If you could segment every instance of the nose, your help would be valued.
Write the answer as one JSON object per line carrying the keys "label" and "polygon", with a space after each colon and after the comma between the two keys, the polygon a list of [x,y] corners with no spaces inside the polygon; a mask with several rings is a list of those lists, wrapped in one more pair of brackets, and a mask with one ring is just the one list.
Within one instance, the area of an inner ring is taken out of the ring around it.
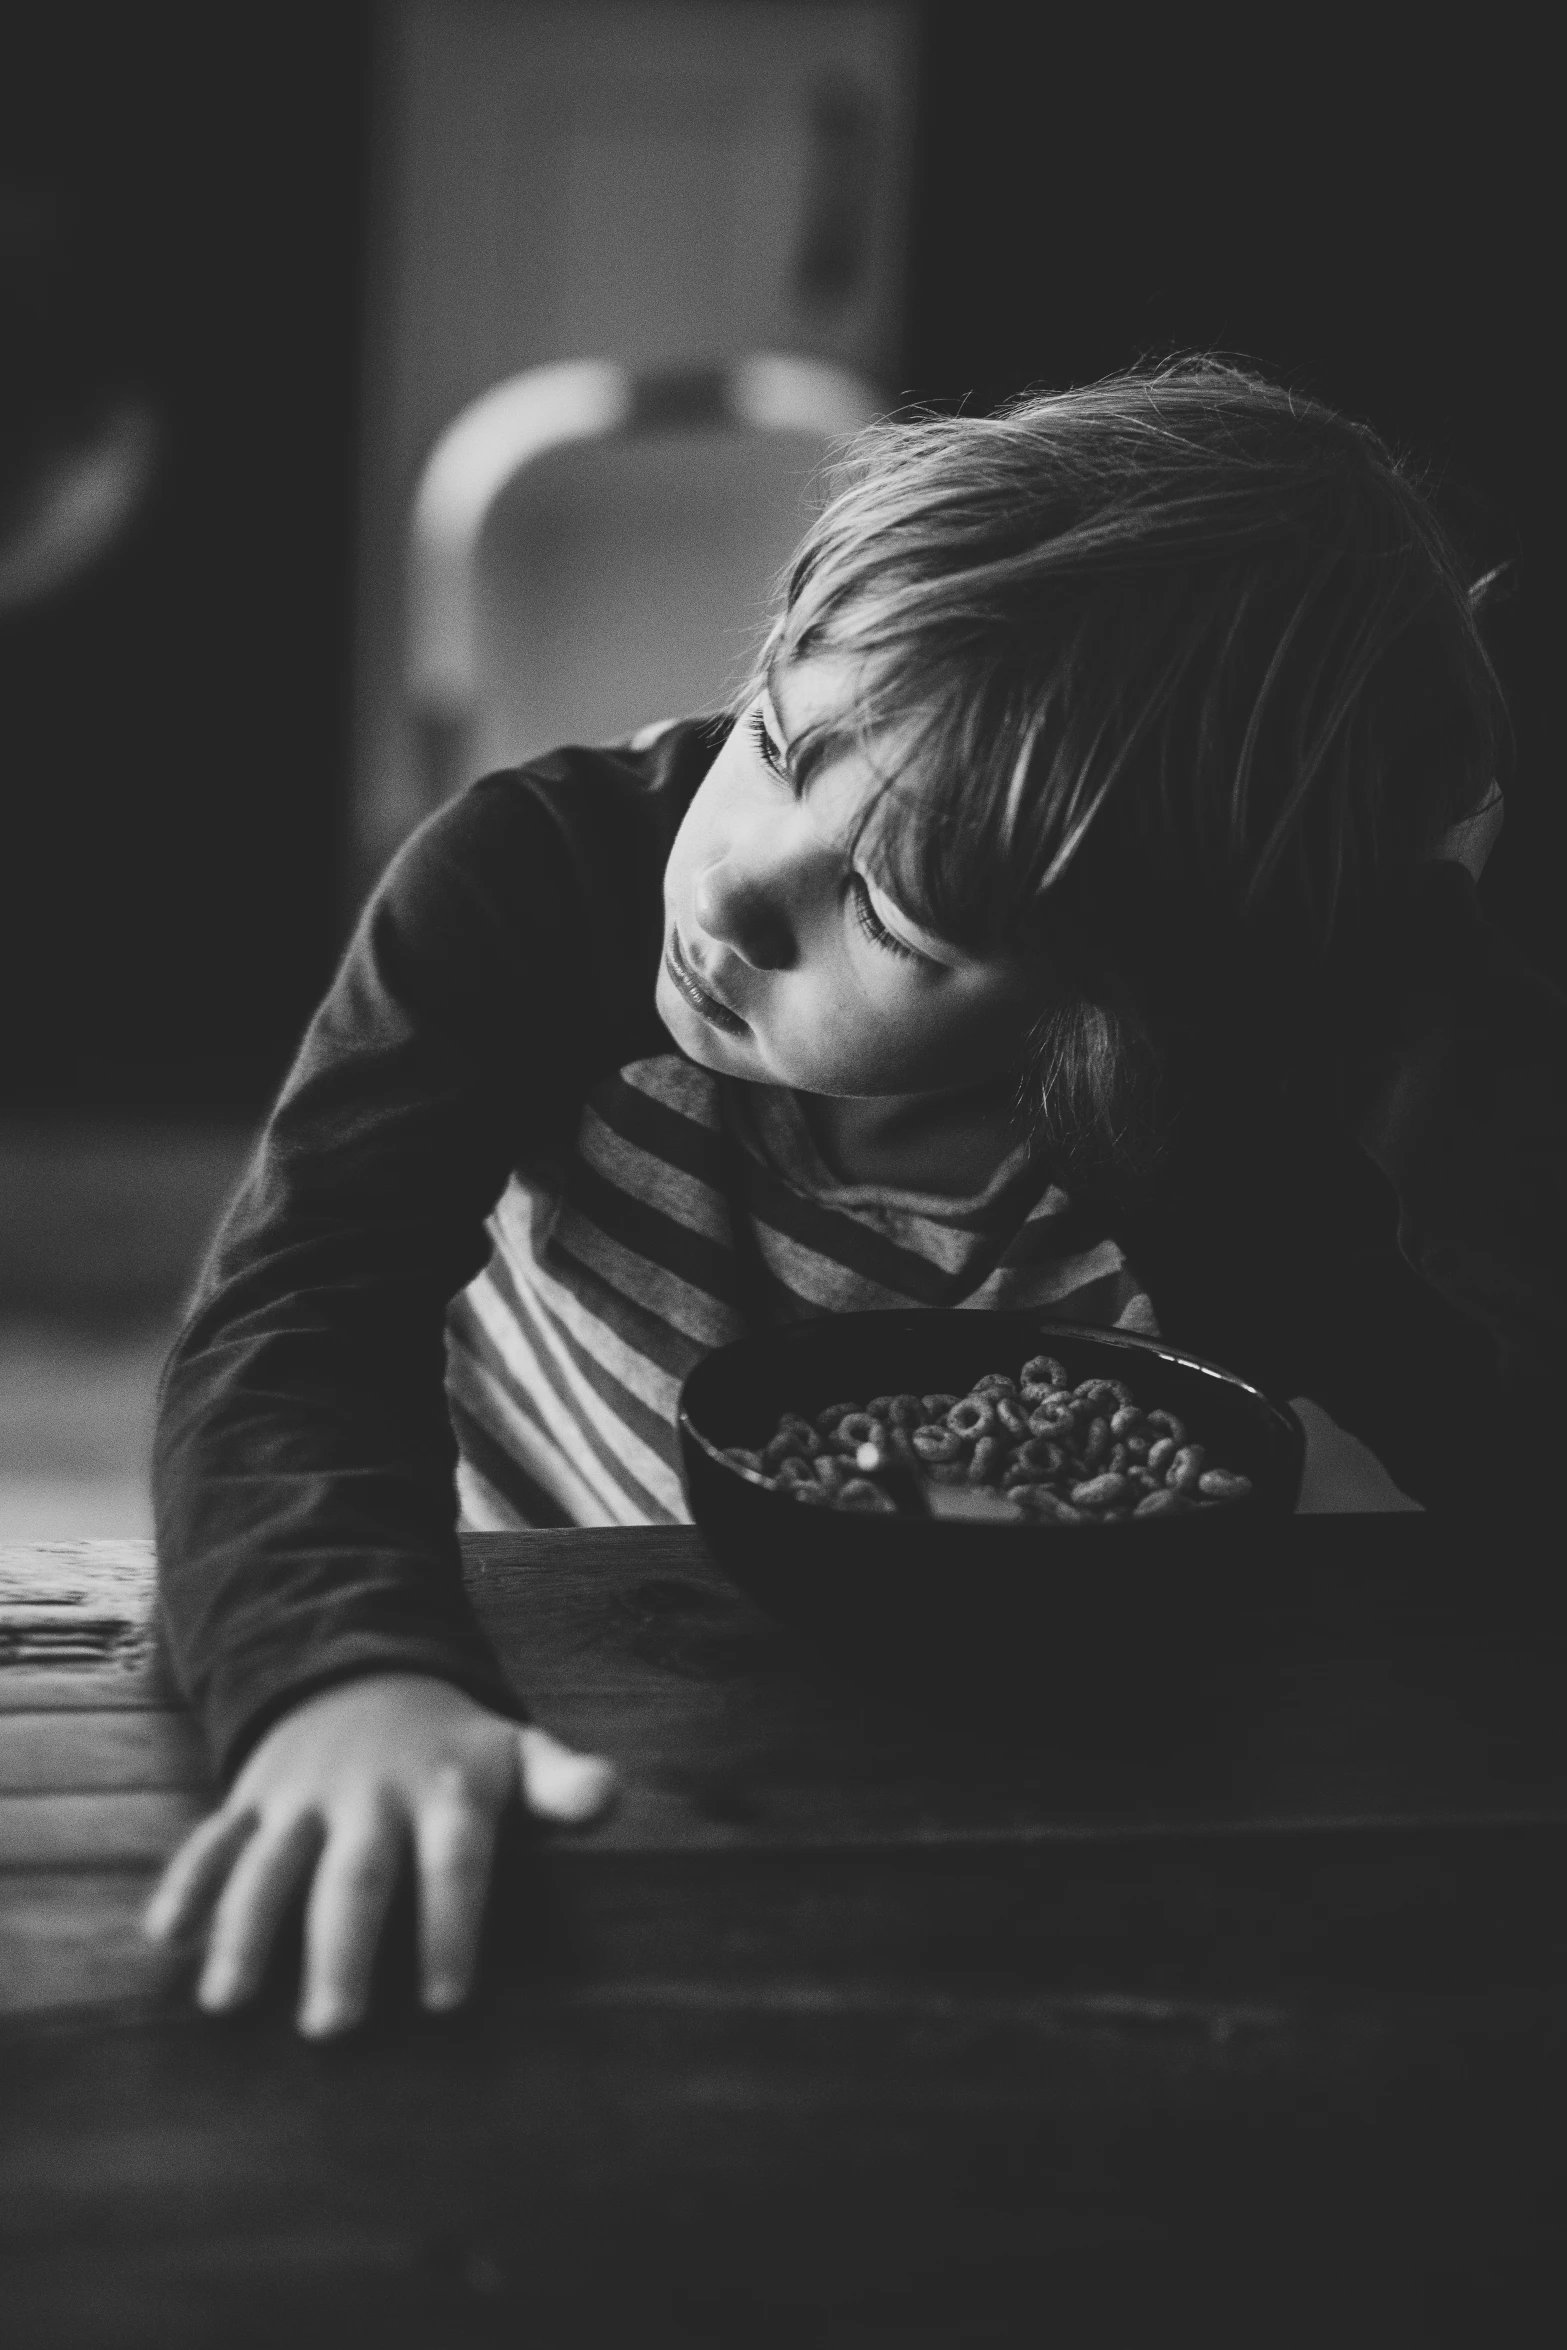
{"label": "nose", "polygon": [[759,969],[785,969],[795,960],[796,942],[786,898],[778,877],[762,873],[731,854],[706,867],[697,877],[693,889],[693,911],[704,932]]}

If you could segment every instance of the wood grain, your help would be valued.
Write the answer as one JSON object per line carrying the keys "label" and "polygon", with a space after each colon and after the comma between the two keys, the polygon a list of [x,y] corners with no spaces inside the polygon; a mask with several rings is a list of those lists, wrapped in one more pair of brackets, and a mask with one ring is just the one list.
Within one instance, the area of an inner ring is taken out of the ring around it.
{"label": "wood grain", "polygon": [[298,1928],[284,1935],[263,1999],[244,2019],[215,2026],[190,2006],[194,1953],[156,1954],[139,1938],[139,1910],[164,1855],[213,1799],[195,1726],[174,1696],[153,1623],[150,1547],[75,1545],[0,1559],[0,2285],[7,2350],[205,2350],[208,2343],[598,2344],[926,2346],[1061,2338],[1109,2345],[1146,2337],[1180,2304],[1247,2341],[1427,2343],[1455,2316],[1463,2339],[1522,2339],[1526,2315],[1560,2302],[1559,2115],[1567,2087],[1567,1781],[1556,1647],[1511,1606],[1462,1620],[1462,1575],[1416,1516],[1296,1546],[1308,1602],[1292,1638],[1182,1669],[968,1707],[816,1657],[749,1607],[685,1529],[481,1538],[464,1545],[474,1603],[518,1684],[562,1735],[615,1756],[623,1794],[609,1819],[578,1836],[507,1827],[472,2009],[438,2024],[415,2007],[411,1889],[399,1894],[366,2032],[323,2051],[293,2035]]}
{"label": "wood grain", "polygon": [[[68,1692],[85,1693],[90,1704],[145,1701],[158,1682],[153,1624],[155,1561],[151,1542],[133,1540],[122,1542],[0,1544],[0,1710],[49,1702],[36,1676],[47,1674],[52,1690],[70,1702]],[[170,1693],[165,1685],[160,1700],[167,1704]]]}
{"label": "wood grain", "polygon": [[[688,1528],[479,1538],[467,1545],[470,1588],[483,1623],[538,1715],[574,1744],[610,1755],[622,1775],[621,1803],[597,1834],[605,1850],[871,1849],[884,1844],[972,1838],[991,1845],[1133,1831],[1178,1835],[1222,1826],[1462,1817],[1567,1818],[1567,1770],[1551,1656],[1426,1630],[1397,1657],[1340,1644],[1219,1660],[1202,1676],[1073,1693],[1025,1691],[979,1716],[832,1665],[769,1622],[719,1575]],[[151,1700],[168,1679],[151,1628],[152,1546],[98,1544],[7,1557],[1,1624],[26,1641],[40,1616],[102,1627],[102,1653],[69,1667],[13,1661],[0,1672],[0,1867],[153,1868],[213,1796],[199,1737],[184,1711]],[[139,1643],[140,1703],[124,1704],[121,1652]]]}
{"label": "wood grain", "polygon": [[709,1971],[698,1981],[621,1983],[587,1993],[519,1982],[471,2020],[383,2032],[328,2055],[298,2045],[278,2014],[219,2029],[179,2013],[0,2030],[9,2129],[0,2140],[1,2274],[10,2350],[205,2350],[212,2342],[409,2345],[793,2344],[1120,2343],[1162,2338],[1175,2314],[1201,2315],[1205,2341],[1360,2345],[1547,2338],[1522,2327],[1557,2306],[1555,2190],[1536,2153],[1555,2133],[1564,2083],[1560,2003],[1514,1993],[1379,2016],[1325,2010],[1290,2029],[1155,2029],[1083,2003],[852,1984],[729,1989]]}
{"label": "wood grain", "polygon": [[[1477,1998],[1502,1982],[1546,1992],[1560,1986],[1567,1943],[1567,1823],[1388,1823],[1380,1828],[1303,1827],[1201,1834],[968,1839],[889,1846],[618,1848],[599,1836],[510,1835],[487,1920],[486,1998],[519,1981],[551,1980],[566,1989],[648,1981],[711,1982],[737,1998],[745,1985],[772,2000],[789,1984],[902,1995],[917,1990],[1022,1999],[1048,1992],[1121,2014],[1126,2029],[1224,2033],[1269,2018],[1274,2029],[1315,2005],[1385,2008],[1412,1998]],[[12,1870],[7,1880],[0,2013],[185,1996],[193,1960],[157,1958],[140,1940],[136,1923],[150,1887],[149,1871],[113,1867]],[[405,1895],[382,1976],[381,2014],[413,2017],[411,1904]]]}
{"label": "wood grain", "polygon": [[108,1709],[88,1712],[44,1709],[32,1713],[13,1708],[0,1717],[0,1799],[23,1795],[187,1789],[205,1791],[211,1782],[208,1764],[196,1724],[186,1712]]}

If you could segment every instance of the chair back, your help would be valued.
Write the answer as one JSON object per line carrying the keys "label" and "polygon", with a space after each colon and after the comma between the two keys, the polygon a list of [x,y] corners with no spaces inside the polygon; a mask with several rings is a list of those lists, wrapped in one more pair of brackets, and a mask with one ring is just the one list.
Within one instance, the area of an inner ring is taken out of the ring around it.
{"label": "chair back", "polygon": [[642,373],[601,361],[528,369],[463,410],[434,447],[419,484],[412,525],[407,684],[433,804],[478,774],[564,744],[621,742],[654,720],[720,708],[739,680],[763,632],[781,572],[823,500],[822,461],[884,406],[865,380],[832,366],[787,355],[758,354],[723,365]]}

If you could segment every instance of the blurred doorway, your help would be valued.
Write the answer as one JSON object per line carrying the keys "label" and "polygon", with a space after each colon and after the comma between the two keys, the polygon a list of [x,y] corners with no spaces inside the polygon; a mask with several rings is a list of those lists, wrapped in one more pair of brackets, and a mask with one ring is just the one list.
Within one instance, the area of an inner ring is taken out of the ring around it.
{"label": "blurred doorway", "polygon": [[920,10],[897,1],[553,0],[502,8],[486,0],[391,0],[376,13],[375,212],[366,354],[357,659],[355,897],[429,806],[421,754],[403,694],[405,560],[410,513],[421,470],[439,436],[471,402],[522,368],[603,359],[636,368],[701,366],[770,350],[833,362],[893,392],[901,356]]}

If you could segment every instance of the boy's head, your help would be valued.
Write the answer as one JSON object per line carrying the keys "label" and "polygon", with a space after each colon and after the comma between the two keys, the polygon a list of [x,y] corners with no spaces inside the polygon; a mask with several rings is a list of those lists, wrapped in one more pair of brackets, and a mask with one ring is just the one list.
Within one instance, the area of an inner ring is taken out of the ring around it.
{"label": "boy's head", "polygon": [[1199,355],[1142,367],[1063,394],[1023,395],[988,417],[919,416],[876,423],[848,448],[827,507],[790,566],[776,620],[734,707],[738,717],[825,669],[842,682],[822,728],[797,729],[789,747],[797,783],[849,736],[886,791],[863,802],[864,856],[909,920],[970,955],[1047,956],[1054,998],[1035,1035],[1029,1084],[1043,1129],[1111,1162],[1131,1144],[1137,1083],[1277,1005],[1326,997],[1439,838],[1483,799],[1497,770],[1507,719],[1459,559],[1420,486],[1370,429],[1237,366]]}

